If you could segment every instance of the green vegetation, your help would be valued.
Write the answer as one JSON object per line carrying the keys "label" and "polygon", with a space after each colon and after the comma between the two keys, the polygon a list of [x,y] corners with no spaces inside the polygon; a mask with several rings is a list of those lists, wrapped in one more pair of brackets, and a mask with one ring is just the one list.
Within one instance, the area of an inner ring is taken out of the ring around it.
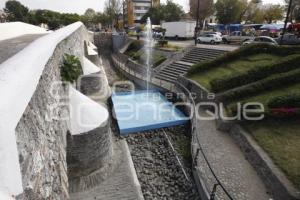
{"label": "green vegetation", "polygon": [[168,45],[168,41],[166,40],[158,40],[157,42],[157,46],[162,47],[167,46]]}
{"label": "green vegetation", "polygon": [[83,74],[82,67],[79,58],[73,55],[65,54],[64,57],[63,65],[61,67],[61,71],[60,69],[61,74],[61,78],[64,82],[65,81],[73,83],[77,80],[79,76]]}
{"label": "green vegetation", "polygon": [[175,51],[180,51],[184,48],[175,45],[171,45],[170,44],[163,46],[163,47],[159,45],[156,45],[155,47],[160,50],[166,51],[177,52]]}
{"label": "green vegetation", "polygon": [[[133,60],[143,65],[146,63],[146,56],[144,52],[142,51],[143,45],[144,45],[142,41],[134,40],[128,47],[125,53],[127,55]],[[153,67],[156,67],[165,61],[167,58],[159,53],[153,52],[152,56],[152,63]]]}
{"label": "green vegetation", "polygon": [[277,166],[279,166],[293,184],[300,190],[300,126],[300,122],[299,118],[294,120],[271,119],[258,122],[247,123],[243,125],[252,135],[258,143],[269,155]]}
{"label": "green vegetation", "polygon": [[179,5],[170,0],[167,0],[166,4],[162,4],[158,7],[151,7],[147,13],[142,17],[141,21],[144,23],[146,22],[148,17],[150,17],[152,22],[152,24],[160,24],[161,21],[168,21],[166,22],[175,21],[179,21],[183,15],[184,13],[183,8]]}
{"label": "green vegetation", "polygon": [[[47,24],[50,30],[54,30],[59,28],[63,26],[66,26],[73,23],[78,21],[82,21],[88,28],[92,28],[100,23],[104,26],[108,26],[112,24],[115,19],[118,19],[119,14],[122,9],[122,3],[118,0],[107,0],[105,7],[105,11],[103,13],[99,12],[96,12],[92,9],[87,9],[84,15],[81,15],[69,13],[61,13],[49,10],[38,9],[36,10],[30,10],[26,6],[22,5],[19,1],[11,0],[6,2],[4,10],[8,15],[8,21],[12,22],[17,21],[38,25],[42,23]],[[116,20],[116,21],[118,25],[118,20]]]}
{"label": "green vegetation", "polygon": [[231,116],[235,115],[237,108],[236,103],[244,104],[248,102],[261,102],[265,107],[265,119],[260,121],[245,121],[240,124],[249,131],[258,143],[270,156],[273,160],[286,174],[296,187],[300,188],[300,154],[299,150],[300,140],[300,122],[299,118],[300,114],[300,58],[299,54],[300,50],[300,46],[292,47],[276,47],[264,45],[252,45],[230,53],[209,62],[200,63],[193,66],[189,72],[188,77],[196,81],[211,91],[216,93],[219,99],[225,103],[227,114]]}
{"label": "green vegetation", "polygon": [[[143,51],[139,51],[135,53],[131,53],[130,56],[132,59],[140,64],[145,65],[146,61],[146,55]],[[154,67],[156,67],[160,65],[162,63],[167,59],[166,57],[158,53],[154,52],[152,54],[152,61],[151,65]]]}

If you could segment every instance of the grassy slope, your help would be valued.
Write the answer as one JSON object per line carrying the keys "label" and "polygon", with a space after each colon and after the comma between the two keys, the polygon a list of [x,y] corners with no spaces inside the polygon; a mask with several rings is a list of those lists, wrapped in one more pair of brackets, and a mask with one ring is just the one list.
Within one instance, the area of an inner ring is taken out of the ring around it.
{"label": "grassy slope", "polygon": [[287,121],[279,120],[272,119],[259,122],[248,123],[243,126],[250,131],[255,139],[269,155],[273,159],[274,163],[278,165],[299,190],[300,188],[300,119]]}
{"label": "grassy slope", "polygon": [[253,64],[254,62],[256,66],[259,65],[264,65],[271,61],[275,61],[280,59],[280,57],[275,55],[267,54],[261,54],[257,55],[254,55],[242,58],[239,60],[234,61],[227,63],[223,63],[225,64],[221,66],[201,73],[189,76],[190,79],[197,81],[197,82],[205,87],[210,90],[210,86],[209,82],[214,79],[217,78],[227,75],[228,75],[245,72],[253,68]]}
{"label": "grassy slope", "polygon": [[[253,136],[258,143],[270,156],[277,165],[285,172],[287,176],[294,184],[300,190],[300,120],[293,120],[285,121],[273,119],[274,120],[265,120],[258,122],[249,122],[242,124]],[[210,86],[209,82],[214,79],[226,75],[230,75],[234,73],[239,73],[247,71],[255,66],[267,64],[271,61],[275,61],[281,59],[282,57],[270,54],[257,54],[222,64],[222,65],[212,69],[192,75],[189,75],[189,78],[194,80],[210,90]],[[241,100],[243,102],[260,102],[266,105],[269,99],[273,97],[293,93],[300,93],[300,83],[283,88],[269,91]],[[228,108],[231,108],[238,102],[236,101],[230,104]]]}

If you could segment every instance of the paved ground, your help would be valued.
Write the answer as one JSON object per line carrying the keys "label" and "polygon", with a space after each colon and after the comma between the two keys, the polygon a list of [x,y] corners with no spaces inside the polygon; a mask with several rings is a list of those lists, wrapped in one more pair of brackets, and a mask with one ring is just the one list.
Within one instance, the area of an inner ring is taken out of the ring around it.
{"label": "paved ground", "polygon": [[0,64],[17,53],[23,49],[29,44],[38,38],[44,35],[45,34],[33,34],[31,35],[25,35],[18,37],[6,40],[4,40],[0,41]]}
{"label": "paved ground", "polygon": [[[246,159],[239,148],[234,142],[232,138],[226,133],[216,130],[216,126],[215,121],[210,121],[198,120],[198,137],[200,138],[201,144],[213,169],[225,187],[233,197],[233,199],[244,200],[266,200],[270,199],[266,189],[263,183],[258,176],[255,171]],[[209,189],[212,190],[214,184],[216,183],[208,167],[205,163],[203,156],[199,153],[198,162],[198,170],[202,173],[203,178],[207,180]],[[218,186],[217,193],[218,199],[228,199]],[[201,110],[198,113],[202,116],[206,115],[205,111]]]}
{"label": "paved ground", "polygon": [[[209,48],[222,50],[231,51],[236,49],[240,47],[239,45],[235,45],[221,44],[217,45],[205,44],[197,44],[197,47],[204,48]],[[194,46],[194,40],[168,40],[168,43],[171,45],[179,46],[185,48],[190,46]],[[136,37],[131,37],[132,39],[136,39]],[[141,40],[144,40],[144,38],[141,38]]]}
{"label": "paved ground", "polygon": [[[114,151],[113,161],[109,169],[110,173],[103,181],[103,177],[99,176],[99,178],[96,173],[85,180],[88,184],[84,191],[78,192],[74,192],[70,194],[70,199],[73,200],[136,200],[144,200],[141,190],[132,161],[130,154],[129,149],[125,140],[114,141],[114,146],[113,153]],[[100,180],[99,184],[97,182]]]}

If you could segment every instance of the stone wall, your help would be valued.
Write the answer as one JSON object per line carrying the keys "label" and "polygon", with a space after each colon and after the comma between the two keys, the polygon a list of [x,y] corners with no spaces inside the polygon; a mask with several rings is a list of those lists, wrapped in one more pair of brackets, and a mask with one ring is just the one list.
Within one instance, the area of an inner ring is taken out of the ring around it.
{"label": "stone wall", "polygon": [[[20,165],[21,165],[22,180],[24,191],[17,199],[27,200],[44,199],[48,199],[63,200],[68,199],[68,183],[67,170],[66,153],[68,125],[67,121],[63,121],[47,117],[50,107],[61,101],[50,94],[51,86],[55,81],[60,81],[60,67],[63,62],[63,55],[66,53],[76,55],[82,62],[84,53],[84,41],[89,39],[85,28],[82,26],[76,31],[58,45],[45,67],[37,88],[19,123],[16,128],[16,134]],[[59,96],[66,96],[66,91],[59,85],[57,89]],[[67,113],[68,109],[56,109],[59,117]]]}
{"label": "stone wall", "polygon": [[111,135],[109,121],[105,126],[97,128],[89,132],[78,135],[70,135],[69,133],[67,138],[68,144],[68,148],[67,159],[69,172],[69,176],[73,178],[89,175],[92,172],[97,170],[101,168],[110,161],[112,154],[112,139]]}
{"label": "stone wall", "polygon": [[107,54],[111,53],[112,49],[113,49],[112,38],[112,33],[107,32],[98,32],[94,34],[94,43],[98,48],[99,54]]}

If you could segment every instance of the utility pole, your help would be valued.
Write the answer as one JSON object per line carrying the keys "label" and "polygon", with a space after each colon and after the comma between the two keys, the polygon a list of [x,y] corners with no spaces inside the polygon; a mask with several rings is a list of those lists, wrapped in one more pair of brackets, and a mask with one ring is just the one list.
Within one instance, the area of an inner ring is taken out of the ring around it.
{"label": "utility pole", "polygon": [[200,4],[200,0],[197,0],[197,16],[196,14],[197,18],[196,20],[195,35],[195,47],[197,44],[197,35],[198,31],[199,27],[198,29],[199,21],[199,16]]}
{"label": "utility pole", "polygon": [[289,3],[289,4],[286,17],[283,31],[280,41],[280,45],[282,45],[283,38],[285,33],[286,33],[287,25],[287,24],[289,20],[289,16],[291,11],[292,1],[293,0],[290,0]]}

